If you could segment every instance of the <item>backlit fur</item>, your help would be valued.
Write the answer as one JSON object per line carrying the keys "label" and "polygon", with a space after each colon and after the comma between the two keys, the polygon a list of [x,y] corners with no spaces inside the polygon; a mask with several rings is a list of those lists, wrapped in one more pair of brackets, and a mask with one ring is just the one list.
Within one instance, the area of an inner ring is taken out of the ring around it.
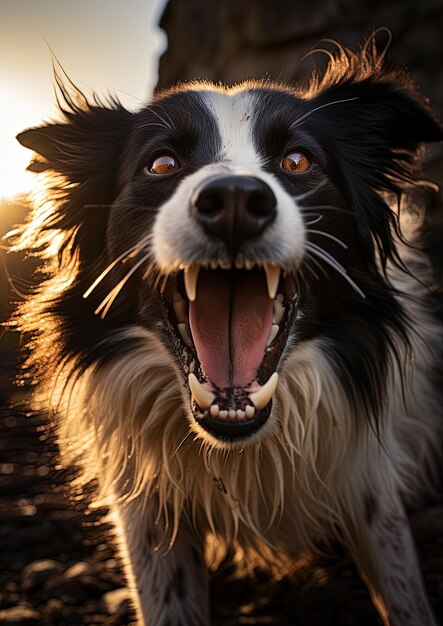
{"label": "backlit fur", "polygon": [[[308,548],[316,550],[339,538],[348,544],[386,626],[436,624],[425,594],[401,500],[412,504],[425,484],[428,493],[438,473],[443,421],[434,376],[439,366],[442,330],[432,314],[425,255],[406,244],[398,212],[413,215],[405,198],[413,193],[419,172],[416,156],[420,144],[443,140],[442,130],[404,72],[389,66],[370,41],[359,53],[338,48],[323,75],[316,74],[304,88],[266,83],[247,83],[230,89],[203,83],[185,85],[160,95],[137,115],[127,111],[117,102],[92,102],[60,81],[62,122],[25,131],[18,139],[37,154],[30,168],[46,176],[46,189],[12,247],[37,250],[44,262],[42,282],[17,314],[20,329],[32,333],[30,364],[40,379],[40,397],[49,398],[59,419],[59,442],[64,460],[82,466],[81,484],[98,477],[100,498],[112,506],[141,624],[198,626],[209,623],[200,558],[215,566],[233,544],[247,561],[282,567]],[[278,364],[279,382],[268,421],[246,441],[216,441],[192,416],[187,376],[195,365],[185,363],[169,344],[158,296],[163,282],[183,265],[226,257],[224,246],[197,227],[187,209],[195,189],[210,178],[225,173],[254,176],[266,182],[277,198],[278,218],[260,239],[246,242],[241,254],[261,262],[270,260],[299,275],[300,304]],[[154,181],[146,194],[142,168],[155,133],[166,136],[179,121],[184,150],[194,145],[192,168],[163,190]],[[270,123],[276,136],[294,132],[318,154],[317,179],[297,191],[264,153],[275,135],[259,137]],[[346,249],[335,263],[324,256],[304,265],[317,233],[309,223],[328,201],[337,211],[326,234],[325,249],[346,238]],[[194,554],[193,575],[183,578],[183,569]],[[191,124],[198,117],[198,133]]]}

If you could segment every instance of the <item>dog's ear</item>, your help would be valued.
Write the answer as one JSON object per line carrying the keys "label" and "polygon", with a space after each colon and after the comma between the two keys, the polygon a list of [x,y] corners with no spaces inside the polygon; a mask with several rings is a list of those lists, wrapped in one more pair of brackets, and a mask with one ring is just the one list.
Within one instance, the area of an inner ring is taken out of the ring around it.
{"label": "dog's ear", "polygon": [[383,266],[388,258],[395,260],[397,253],[392,237],[392,230],[400,234],[397,218],[381,196],[380,192],[394,193],[397,198],[406,190],[413,186],[420,175],[417,151],[422,144],[443,141],[443,130],[425,101],[415,91],[410,81],[401,74],[368,71],[366,76],[342,76],[334,82],[333,76],[328,85],[319,85],[319,91],[310,102],[313,113],[304,121],[322,135],[323,143],[327,148],[330,171],[349,203],[358,214],[358,228],[369,264],[373,262],[373,248],[377,246]]}
{"label": "dog's ear", "polygon": [[130,127],[132,114],[120,105],[110,107],[94,106],[78,107],[64,112],[65,123],[51,123],[26,130],[17,135],[17,140],[24,146],[34,151],[35,157],[28,167],[29,171],[38,172],[51,171],[65,176],[70,182],[81,183],[92,178],[114,173],[121,152]]}
{"label": "dog's ear", "polygon": [[[45,182],[46,190],[45,199],[51,200],[51,211],[43,212],[32,224],[36,245],[42,240],[45,231],[55,229],[66,234],[62,249],[69,243],[73,255],[78,249],[85,265],[92,264],[97,248],[104,249],[108,210],[119,191],[118,181],[120,164],[127,140],[131,132],[133,115],[114,100],[102,104],[96,99],[91,103],[77,90],[72,98],[60,82],[62,99],[58,106],[63,120],[59,123],[50,123],[23,131],[16,137],[22,145],[34,151],[34,158],[29,167],[30,171],[47,173],[50,177]],[[34,210],[40,215],[40,206],[38,201]]]}
{"label": "dog's ear", "polygon": [[[379,157],[392,156],[394,151],[399,150],[416,151],[420,144],[443,141],[443,128],[438,122],[425,101],[421,99],[415,91],[392,80],[374,79],[370,77],[359,81],[344,81],[325,90],[315,98],[312,103],[327,126],[329,132],[336,140],[353,145],[356,158],[361,150],[363,160],[373,155],[376,162]],[[383,155],[376,152],[383,149]]]}

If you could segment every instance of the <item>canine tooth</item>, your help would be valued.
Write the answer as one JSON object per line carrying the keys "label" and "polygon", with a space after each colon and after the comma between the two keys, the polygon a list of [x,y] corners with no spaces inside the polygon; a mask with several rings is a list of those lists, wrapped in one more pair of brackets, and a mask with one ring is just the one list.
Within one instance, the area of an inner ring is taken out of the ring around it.
{"label": "canine tooth", "polygon": [[264,270],[266,275],[267,285],[268,292],[269,298],[273,300],[276,296],[280,277],[280,268],[274,265],[268,263],[264,263]]}
{"label": "canine tooth", "polygon": [[269,337],[268,336],[267,346],[269,346],[272,342],[276,336],[279,330],[279,328],[278,324],[273,324],[271,328],[271,331]]}
{"label": "canine tooth", "polygon": [[174,312],[178,322],[185,322],[187,317],[187,308],[186,303],[184,299],[179,297],[175,298],[174,296],[173,305]]}
{"label": "canine tooth", "polygon": [[277,296],[273,303],[273,324],[279,324],[281,320],[283,317],[285,310],[285,308],[277,298],[279,297]]}
{"label": "canine tooth", "polygon": [[219,417],[222,419],[226,419],[228,416],[228,412],[227,410],[223,410],[219,412]]}
{"label": "canine tooth", "polygon": [[232,420],[236,418],[236,410],[230,409],[229,412],[229,418]]}
{"label": "canine tooth", "polygon": [[193,347],[193,342],[191,336],[190,336],[185,323],[180,323],[176,325],[182,338],[185,344],[189,346],[189,347]]}
{"label": "canine tooth", "polygon": [[270,401],[274,393],[277,386],[278,380],[278,375],[275,371],[264,386],[263,386],[257,391],[249,395],[249,398],[252,402],[257,410],[263,409]]}
{"label": "canine tooth", "polygon": [[231,269],[232,265],[233,264],[229,261],[219,261],[219,264],[222,269],[225,270]]}
{"label": "canine tooth", "polygon": [[205,410],[209,408],[212,404],[215,398],[214,394],[206,389],[202,385],[194,374],[189,374],[188,380],[189,386],[193,397],[195,401],[201,409]]}
{"label": "canine tooth", "polygon": [[242,420],[244,419],[246,414],[245,411],[241,410],[237,410],[237,418],[238,420]]}
{"label": "canine tooth", "polygon": [[284,297],[283,294],[279,293],[278,295],[277,293],[276,299],[282,306],[283,304]]}
{"label": "canine tooth", "polygon": [[246,405],[245,410],[245,414],[248,419],[250,419],[254,416],[255,412],[255,407],[250,405]]}
{"label": "canine tooth", "polygon": [[216,404],[212,404],[210,408],[210,410],[211,416],[216,417],[219,415],[219,406]]}
{"label": "canine tooth", "polygon": [[186,267],[184,271],[184,282],[187,295],[188,299],[193,302],[196,297],[197,285],[198,277],[200,269],[200,264],[193,264],[193,265]]}

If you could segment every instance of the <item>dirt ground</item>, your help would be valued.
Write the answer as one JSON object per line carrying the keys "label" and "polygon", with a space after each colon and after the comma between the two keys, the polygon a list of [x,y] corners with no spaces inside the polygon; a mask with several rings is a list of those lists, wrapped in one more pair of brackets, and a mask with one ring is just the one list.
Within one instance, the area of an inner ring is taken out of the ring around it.
{"label": "dirt ground", "polygon": [[[57,461],[57,450],[46,415],[29,412],[26,392],[6,384],[12,368],[10,351],[2,350],[0,354],[2,366],[0,381],[0,624],[58,626],[75,624],[116,626],[135,623],[124,578],[105,517],[105,511],[91,511],[88,507],[88,494],[74,501],[68,485],[73,471],[63,470]],[[213,626],[262,625],[297,626],[373,626],[381,624],[371,605],[368,595],[348,557],[337,549],[337,554],[329,559],[313,559],[293,576],[275,580],[258,570],[254,577],[237,576],[229,563],[216,572],[211,583]],[[428,588],[437,613],[443,624],[443,503],[434,503],[411,519]]]}

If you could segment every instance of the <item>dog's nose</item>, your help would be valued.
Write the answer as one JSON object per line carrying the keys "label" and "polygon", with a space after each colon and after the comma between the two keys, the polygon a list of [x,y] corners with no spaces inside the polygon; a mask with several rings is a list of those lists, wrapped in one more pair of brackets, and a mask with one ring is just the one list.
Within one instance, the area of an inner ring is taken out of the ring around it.
{"label": "dog's nose", "polygon": [[276,216],[276,198],[270,187],[260,179],[250,176],[232,175],[213,179],[203,185],[197,192],[193,200],[196,211],[197,218],[207,233],[223,240],[231,253],[235,255],[244,241],[258,236],[272,223]]}

